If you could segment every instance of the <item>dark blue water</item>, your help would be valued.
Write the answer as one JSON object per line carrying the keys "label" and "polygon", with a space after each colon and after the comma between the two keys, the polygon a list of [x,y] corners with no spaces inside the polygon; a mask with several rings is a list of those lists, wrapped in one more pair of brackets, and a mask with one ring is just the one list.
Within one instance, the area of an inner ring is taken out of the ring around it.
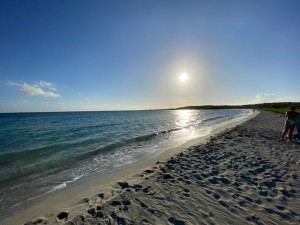
{"label": "dark blue water", "polygon": [[12,205],[17,201],[23,200],[64,187],[71,182],[94,173],[102,173],[111,169],[134,163],[152,156],[169,148],[176,147],[189,140],[209,134],[215,127],[228,122],[235,118],[243,117],[251,114],[250,110],[157,110],[153,111],[91,112],[34,113],[6,113],[0,114],[0,208],[8,202]]}

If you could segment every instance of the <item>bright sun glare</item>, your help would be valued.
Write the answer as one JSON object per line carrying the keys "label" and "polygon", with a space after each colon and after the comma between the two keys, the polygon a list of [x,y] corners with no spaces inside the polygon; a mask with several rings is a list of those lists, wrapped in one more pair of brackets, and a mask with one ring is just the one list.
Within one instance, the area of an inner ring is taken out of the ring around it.
{"label": "bright sun glare", "polygon": [[188,79],[188,75],[185,73],[181,73],[183,74],[180,74],[179,78],[181,82],[184,82]]}

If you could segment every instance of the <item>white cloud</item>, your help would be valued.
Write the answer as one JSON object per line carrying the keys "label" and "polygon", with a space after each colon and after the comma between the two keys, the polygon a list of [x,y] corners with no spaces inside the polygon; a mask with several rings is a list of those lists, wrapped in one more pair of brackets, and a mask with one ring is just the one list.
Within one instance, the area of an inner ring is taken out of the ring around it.
{"label": "white cloud", "polygon": [[43,90],[43,89],[34,85],[30,85],[26,83],[25,83],[21,86],[20,90],[23,94],[31,96],[35,96],[52,97],[59,97],[60,95],[53,92]]}
{"label": "white cloud", "polygon": [[55,85],[53,83],[44,81],[41,81],[37,84],[41,87],[45,87],[49,89],[49,90],[56,91]]}
{"label": "white cloud", "polygon": [[5,84],[9,86],[20,86],[20,84],[13,82],[9,81],[8,80]]}
{"label": "white cloud", "polygon": [[52,97],[59,97],[61,96],[53,91],[56,91],[55,85],[52,83],[44,81],[41,81],[37,83],[31,85],[26,83],[18,83],[10,81],[8,81],[7,80],[6,85],[11,86],[15,86],[20,87],[20,91],[25,95],[29,96],[33,96]]}
{"label": "white cloud", "polygon": [[261,94],[257,94],[256,97],[253,102],[254,104],[261,103],[266,103],[279,101],[279,100],[274,94],[264,93],[259,93]]}

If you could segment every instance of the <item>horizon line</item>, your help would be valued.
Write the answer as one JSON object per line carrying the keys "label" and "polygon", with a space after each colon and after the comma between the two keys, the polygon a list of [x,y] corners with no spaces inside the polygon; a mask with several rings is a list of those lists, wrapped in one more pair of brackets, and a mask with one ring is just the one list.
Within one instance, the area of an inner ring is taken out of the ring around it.
{"label": "horizon line", "polygon": [[9,113],[59,113],[78,112],[115,112],[120,111],[118,112],[127,111],[145,111],[164,110],[178,110],[190,107],[242,107],[259,105],[268,104],[288,104],[290,105],[294,103],[299,104],[300,104],[300,102],[267,102],[263,103],[254,103],[238,105],[229,105],[231,104],[225,105],[227,104],[219,105],[198,105],[184,106],[171,108],[151,109],[123,109],[117,110],[119,109],[113,110],[80,110],[60,111],[29,111],[9,112],[0,112],[0,114]]}

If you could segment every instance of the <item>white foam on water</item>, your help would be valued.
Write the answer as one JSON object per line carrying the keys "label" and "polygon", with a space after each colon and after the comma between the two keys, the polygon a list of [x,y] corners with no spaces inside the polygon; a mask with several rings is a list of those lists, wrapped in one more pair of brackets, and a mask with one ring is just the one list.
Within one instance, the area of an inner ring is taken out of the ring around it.
{"label": "white foam on water", "polygon": [[61,184],[57,186],[56,186],[49,191],[50,192],[52,192],[66,187],[67,186],[66,182],[65,182]]}
{"label": "white foam on water", "polygon": [[71,183],[79,179],[85,175],[87,174],[84,174],[80,175],[69,181],[64,182],[54,187],[49,191],[47,192],[50,193],[57,190],[67,187],[67,184],[70,183]]}

